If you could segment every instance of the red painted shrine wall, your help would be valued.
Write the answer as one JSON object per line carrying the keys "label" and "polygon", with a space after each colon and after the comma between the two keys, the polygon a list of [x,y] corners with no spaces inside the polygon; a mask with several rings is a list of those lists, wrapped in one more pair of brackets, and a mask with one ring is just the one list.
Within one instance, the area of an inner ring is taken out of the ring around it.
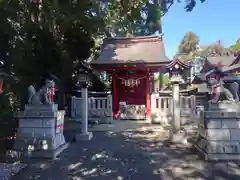
{"label": "red painted shrine wall", "polygon": [[146,78],[139,80],[139,85],[135,86],[127,86],[123,83],[121,79],[117,79],[116,83],[117,89],[117,93],[118,95],[117,97],[118,105],[120,101],[124,101],[128,104],[139,105],[144,105],[146,102],[146,97],[145,95],[146,91],[145,86],[146,82]]}
{"label": "red painted shrine wall", "polygon": [[[148,73],[144,72],[139,72],[131,74],[127,73],[120,73],[115,72],[115,73],[112,80],[113,80],[114,86],[115,87],[113,91],[114,114],[116,114],[119,109],[119,102],[123,101],[127,103],[127,104],[138,105],[146,105],[146,86],[148,83]],[[131,83],[132,79],[135,82]]]}

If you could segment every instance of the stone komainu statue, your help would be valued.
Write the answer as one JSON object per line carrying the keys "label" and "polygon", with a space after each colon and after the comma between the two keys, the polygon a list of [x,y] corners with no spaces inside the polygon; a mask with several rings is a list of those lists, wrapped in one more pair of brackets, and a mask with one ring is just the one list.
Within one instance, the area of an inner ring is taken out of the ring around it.
{"label": "stone komainu statue", "polygon": [[51,89],[55,87],[55,83],[54,80],[48,79],[47,80],[46,78],[45,83],[39,91],[36,91],[33,85],[30,85],[28,88],[28,95],[29,93],[28,103],[33,105],[48,104],[52,104],[54,103],[50,98],[48,94]]}
{"label": "stone komainu statue", "polygon": [[239,100],[239,84],[236,82],[230,83],[228,84],[228,88],[226,88],[224,82],[220,79],[221,80],[214,78],[210,77],[207,81],[211,88],[211,98],[209,102],[214,103],[216,103],[222,100],[233,101],[238,102]]}

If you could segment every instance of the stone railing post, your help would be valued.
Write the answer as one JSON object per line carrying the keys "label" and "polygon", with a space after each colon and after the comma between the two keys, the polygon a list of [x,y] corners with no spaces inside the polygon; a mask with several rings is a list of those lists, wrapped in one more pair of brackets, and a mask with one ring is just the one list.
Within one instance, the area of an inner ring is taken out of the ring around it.
{"label": "stone railing post", "polygon": [[196,116],[197,124],[201,124],[201,119],[203,119],[204,113],[204,106],[197,106],[196,109],[196,113],[197,111]]}
{"label": "stone railing post", "polygon": [[107,96],[107,101],[108,115],[111,119],[112,121],[113,119],[113,114],[112,101],[112,96],[113,95],[109,94]]}
{"label": "stone railing post", "polygon": [[74,118],[75,116],[75,99],[73,95],[71,98],[71,118]]}
{"label": "stone railing post", "polygon": [[81,124],[82,124],[81,128],[81,132],[83,133],[87,133],[88,131],[88,89],[86,88],[82,88],[81,92],[82,94],[82,105],[83,103],[82,110],[82,117]]}
{"label": "stone railing post", "polygon": [[173,94],[172,92],[173,96],[173,132],[175,132],[179,130],[180,130],[180,109],[179,94],[179,85],[180,84],[176,83],[174,84],[173,85]]}
{"label": "stone railing post", "polygon": [[153,92],[151,95],[151,112],[155,110],[156,108],[156,93]]}

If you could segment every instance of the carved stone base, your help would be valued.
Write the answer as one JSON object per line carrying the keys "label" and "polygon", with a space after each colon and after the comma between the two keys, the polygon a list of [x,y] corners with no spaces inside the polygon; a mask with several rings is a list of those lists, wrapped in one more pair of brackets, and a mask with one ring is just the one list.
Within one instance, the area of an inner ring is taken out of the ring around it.
{"label": "carved stone base", "polygon": [[235,112],[239,112],[240,110],[240,102],[224,101],[220,101],[222,102],[214,103],[208,103],[207,109],[205,110],[212,111],[220,111]]}
{"label": "carved stone base", "polygon": [[57,111],[57,105],[39,105],[35,106],[27,105],[25,111],[20,113],[19,118],[19,126],[14,146],[14,149],[22,153],[21,155],[29,157],[35,157],[50,158],[54,159],[60,152],[68,146],[66,143],[65,138],[63,134],[64,123],[64,119],[65,111]]}
{"label": "carved stone base", "polygon": [[65,143],[55,149],[44,150],[36,151],[23,151],[21,154],[22,158],[26,157],[31,158],[45,158],[54,160],[59,156],[61,152],[68,148],[70,144],[69,143]]}
{"label": "carved stone base", "polygon": [[145,120],[146,118],[146,109],[145,105],[129,105],[124,102],[120,102],[119,105],[120,106],[119,109],[120,113],[119,111],[119,119],[128,120]]}
{"label": "carved stone base", "polygon": [[186,136],[185,133],[178,132],[176,133],[171,133],[170,136],[170,140],[172,143],[186,145],[184,146],[191,147],[191,145],[188,141]]}
{"label": "carved stone base", "polygon": [[233,160],[237,158],[240,159],[240,145],[238,141],[215,141],[207,140],[203,137],[200,135],[195,145],[194,146],[205,158],[207,160]]}
{"label": "carved stone base", "polygon": [[92,132],[88,132],[86,133],[80,133],[76,135],[76,141],[87,141],[92,139],[93,137],[93,136]]}

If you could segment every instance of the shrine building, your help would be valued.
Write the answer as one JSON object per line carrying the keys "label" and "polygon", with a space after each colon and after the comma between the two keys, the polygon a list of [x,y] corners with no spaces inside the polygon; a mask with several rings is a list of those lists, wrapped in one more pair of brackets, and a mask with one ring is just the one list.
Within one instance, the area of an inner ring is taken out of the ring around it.
{"label": "shrine building", "polygon": [[108,38],[104,39],[101,49],[101,53],[98,59],[91,61],[90,65],[94,70],[99,71],[105,71],[111,76],[112,82],[113,110],[113,114],[115,118],[117,118],[119,109],[119,102],[126,102],[126,104],[137,105],[145,105],[146,111],[146,117],[150,117],[152,87],[154,83],[154,73],[158,72],[165,73],[169,70],[188,68],[185,64],[177,60],[172,61],[166,56],[165,52],[164,43],[161,36],[141,36],[140,37],[122,38]]}

